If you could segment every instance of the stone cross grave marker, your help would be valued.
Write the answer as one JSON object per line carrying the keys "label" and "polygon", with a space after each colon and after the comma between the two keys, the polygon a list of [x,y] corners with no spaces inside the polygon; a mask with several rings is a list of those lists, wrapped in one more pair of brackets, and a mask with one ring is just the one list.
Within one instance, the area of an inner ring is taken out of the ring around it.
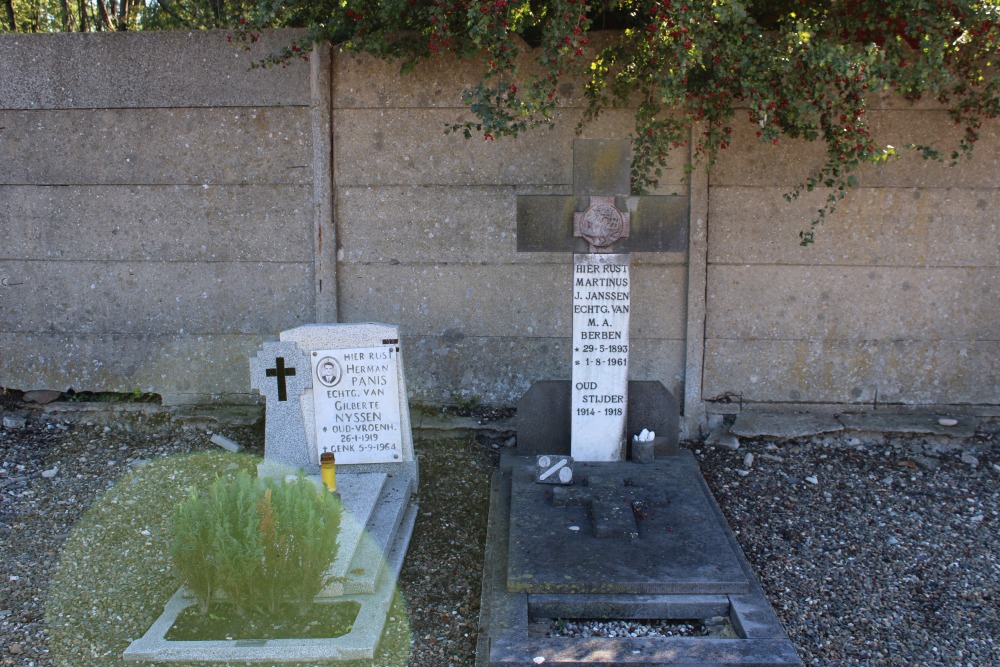
{"label": "stone cross grave marker", "polygon": [[[617,141],[577,140],[574,144],[573,196],[521,196],[518,201],[518,251],[554,251],[571,249],[574,253],[573,286],[573,349],[571,396],[571,454],[578,461],[623,461],[626,452],[627,396],[630,345],[631,269],[629,250],[670,251],[681,250],[686,236],[687,198],[674,196],[630,197],[630,144],[627,140]],[[563,220],[572,225],[569,238]]]}
{"label": "stone cross grave marker", "polygon": [[265,463],[295,470],[301,468],[310,474],[318,473],[319,457],[323,452],[333,452],[339,465],[397,463],[414,460],[404,376],[401,363],[397,327],[383,324],[308,325],[282,332],[279,341],[266,342],[251,362],[251,385],[266,398]]}

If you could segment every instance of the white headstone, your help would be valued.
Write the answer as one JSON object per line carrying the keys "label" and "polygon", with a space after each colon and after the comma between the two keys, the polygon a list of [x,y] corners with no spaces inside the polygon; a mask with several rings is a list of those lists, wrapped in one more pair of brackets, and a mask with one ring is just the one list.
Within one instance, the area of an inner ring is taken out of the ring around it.
{"label": "white headstone", "polygon": [[296,469],[301,468],[310,474],[318,474],[320,453],[332,451],[339,465],[399,463],[415,460],[397,326],[375,323],[308,325],[281,332],[279,342],[265,343],[258,355],[251,360],[251,385],[266,397],[265,463]]}
{"label": "white headstone", "polygon": [[629,346],[630,275],[630,256],[626,254],[591,253],[574,255],[573,294],[573,361],[571,403],[571,454],[576,461],[617,461],[625,459]]}

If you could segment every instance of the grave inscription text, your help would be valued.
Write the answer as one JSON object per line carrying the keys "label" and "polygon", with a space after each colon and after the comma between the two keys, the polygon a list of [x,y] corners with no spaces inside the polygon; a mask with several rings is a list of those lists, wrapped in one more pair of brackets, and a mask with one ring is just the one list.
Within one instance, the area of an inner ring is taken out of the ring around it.
{"label": "grave inscription text", "polygon": [[398,462],[402,451],[402,434],[397,377],[398,371],[399,349],[393,345],[375,347],[316,350],[312,351],[312,366],[314,382],[313,397],[315,412],[317,454],[333,452],[338,464]]}
{"label": "grave inscription text", "polygon": [[581,460],[619,460],[623,457],[626,417],[629,346],[630,274],[630,257],[626,254],[593,253],[574,255],[573,310],[572,429],[573,456]]}

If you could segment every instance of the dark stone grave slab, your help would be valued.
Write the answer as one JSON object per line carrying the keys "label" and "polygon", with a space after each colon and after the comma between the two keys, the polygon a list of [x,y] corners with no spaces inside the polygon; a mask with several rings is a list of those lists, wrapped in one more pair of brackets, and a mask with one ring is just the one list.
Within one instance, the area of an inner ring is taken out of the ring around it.
{"label": "dark stone grave slab", "polygon": [[[476,667],[528,667],[539,664],[563,667],[708,666],[801,667],[801,663],[709,491],[690,452],[682,451],[678,456],[644,465],[630,462],[575,464],[574,479],[586,476],[589,484],[570,487],[545,486],[533,483],[533,459],[510,459],[511,466],[493,475]],[[556,618],[649,619],[705,619],[726,616],[737,637],[555,638],[534,636],[528,628],[535,620]],[[639,537],[596,537],[593,526],[603,520],[593,512],[594,499],[611,503],[617,494],[632,508]],[[552,504],[552,492],[562,488],[565,497]],[[640,495],[647,501],[634,511]]]}
{"label": "dark stone grave slab", "polygon": [[700,474],[691,455],[660,460],[644,465],[629,462],[613,463],[575,463],[574,476],[578,484],[556,488],[535,484],[533,471],[521,467],[512,470],[509,564],[507,590],[534,593],[703,593],[746,593],[750,586],[720,524],[705,520],[712,515],[710,504],[698,485]]}

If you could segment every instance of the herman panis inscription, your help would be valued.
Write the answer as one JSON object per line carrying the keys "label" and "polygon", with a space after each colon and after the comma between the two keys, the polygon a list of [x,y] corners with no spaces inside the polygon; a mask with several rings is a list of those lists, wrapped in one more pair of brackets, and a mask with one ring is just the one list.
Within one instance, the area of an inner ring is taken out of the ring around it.
{"label": "herman panis inscription", "polygon": [[395,344],[375,347],[312,351],[313,395],[318,453],[334,452],[338,464],[395,462],[400,460],[402,451],[402,436],[398,384],[399,348]]}

